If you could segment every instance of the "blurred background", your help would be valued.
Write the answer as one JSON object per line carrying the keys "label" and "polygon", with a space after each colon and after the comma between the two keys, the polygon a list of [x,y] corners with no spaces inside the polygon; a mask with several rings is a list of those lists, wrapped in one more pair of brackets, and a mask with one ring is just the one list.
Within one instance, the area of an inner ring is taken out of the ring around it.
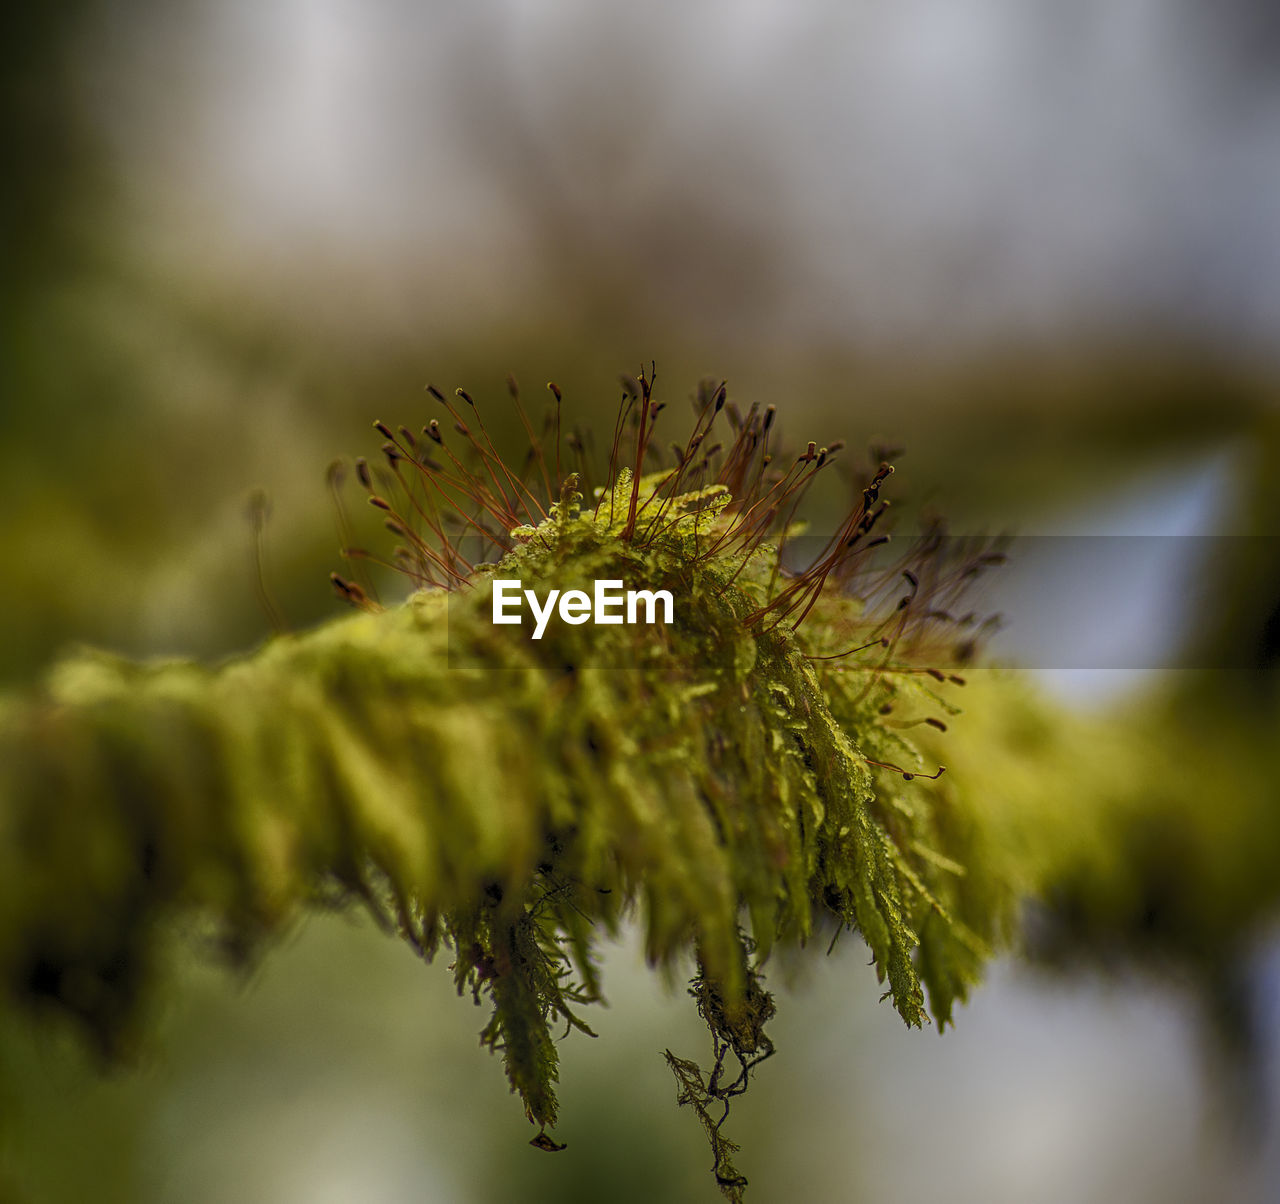
{"label": "blurred background", "polygon": [[[6,9],[0,48],[0,140],[11,178],[0,199],[2,682],[19,688],[72,641],[138,654],[227,655],[265,639],[246,501],[259,486],[271,497],[266,576],[291,627],[335,614],[326,574],[341,564],[325,469],[334,458],[376,450],[373,419],[416,426],[431,417],[423,385],[464,386],[499,413],[509,371],[535,401],[552,378],[582,424],[611,425],[619,372],[657,361],[660,394],[678,403],[711,374],[742,401],[777,402],[791,438],[903,445],[895,484],[908,516],[940,509],[956,529],[1147,538],[1151,554],[1050,621],[1015,590],[1007,608],[1062,706],[1123,708],[1136,691],[1214,691],[1160,666],[1194,643],[1199,664],[1243,667],[1252,684],[1220,705],[1272,708],[1280,632],[1280,561],[1272,553],[1280,467],[1280,12],[1269,0],[994,0],[598,4],[561,0],[415,4],[402,0],[74,0]],[[629,943],[610,954],[599,1040],[564,1044],[562,1155],[536,1154],[497,1065],[475,1046],[483,1018],[431,968],[349,916],[311,920],[245,984],[175,949],[175,982],[140,1070],[101,1077],[66,1035],[0,1024],[10,1180],[33,1201],[715,1199],[694,1118],[678,1114],[662,1048],[703,1055],[691,1001],[649,976]],[[813,963],[781,1001],[774,1058],[734,1114],[756,1200],[1269,1200],[1280,1196],[1280,1123],[1265,1103],[1279,1083],[1280,955],[1265,937],[1242,969],[1257,1004],[1249,1124],[1225,1094],[1192,995],[1165,981],[1046,978],[1000,966],[947,1036],[903,1032],[853,945]],[[1069,623],[1150,641],[1123,669],[1038,654]]]}

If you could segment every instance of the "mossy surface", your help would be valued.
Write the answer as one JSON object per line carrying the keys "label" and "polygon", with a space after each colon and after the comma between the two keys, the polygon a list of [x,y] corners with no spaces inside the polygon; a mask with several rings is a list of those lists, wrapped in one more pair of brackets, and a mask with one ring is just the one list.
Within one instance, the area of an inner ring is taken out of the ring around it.
{"label": "mossy surface", "polygon": [[[694,496],[669,506],[663,527],[640,546],[620,539],[621,507],[582,511],[575,496],[539,526],[518,533],[519,547],[465,590],[424,590],[393,610],[354,614],[216,668],[178,662],[140,665],[88,651],[60,663],[37,696],[9,699],[0,717],[0,792],[5,800],[3,970],[11,997],[54,1000],[83,1019],[107,1052],[129,1039],[134,1002],[150,976],[153,928],[173,907],[190,908],[214,921],[229,950],[250,950],[309,902],[354,894],[427,957],[448,944],[459,988],[491,997],[495,1011],[483,1039],[502,1052],[510,1082],[539,1127],[555,1123],[556,1025],[582,1026],[581,1005],[600,996],[592,947],[633,912],[642,924],[650,960],[668,964],[692,949],[728,1033],[759,986],[755,970],[777,943],[799,944],[844,925],[862,932],[903,1018],[920,1024],[924,999],[912,953],[952,866],[936,843],[928,804],[877,795],[862,746],[900,756],[905,745],[878,724],[886,688],[865,674],[819,670],[792,629],[761,630],[743,621],[764,599],[776,555],[766,543],[724,558],[695,559],[730,498]],[[573,627],[553,620],[543,640],[492,623],[487,577],[493,570],[546,590],[611,577],[675,593],[672,624]],[[934,977],[935,1010],[944,1017],[961,982]],[[955,940],[945,921],[936,940]]]}
{"label": "mossy surface", "polygon": [[[586,504],[571,475],[538,521],[515,523],[499,470],[488,467],[502,502],[473,476],[465,488],[504,521],[497,564],[463,563],[460,541],[434,553],[396,517],[389,526],[416,546],[419,569],[449,577],[384,610],[346,581],[339,590],[367,608],[217,667],[177,661],[141,665],[91,650],[64,659],[36,690],[0,701],[0,979],[13,1005],[52,1005],[75,1016],[108,1057],[137,1041],[164,924],[174,915],[197,916],[232,958],[248,958],[307,907],[357,900],[424,957],[447,956],[459,990],[493,1005],[481,1042],[498,1051],[542,1148],[553,1149],[560,1030],[590,1032],[587,1006],[603,996],[594,950],[626,920],[640,924],[650,962],[669,967],[691,954],[698,968],[691,992],[712,1036],[710,1071],[667,1051],[680,1093],[707,1129],[721,1189],[736,1199],[745,1186],[722,1128],[729,1103],[772,1049],[763,967],[778,948],[827,947],[848,930],[865,940],[889,998],[907,1024],[949,1023],[992,952],[1013,942],[1026,900],[1056,907],[1058,948],[1151,949],[1215,968],[1272,905],[1276,823],[1258,821],[1267,786],[1248,750],[1208,756],[1189,735],[1183,764],[1159,756],[1157,738],[1120,725],[1054,718],[1015,678],[955,673],[953,627],[938,602],[985,559],[925,541],[926,562],[861,590],[846,554],[874,525],[886,464],[871,477],[829,556],[799,576],[784,566],[778,546],[791,536],[788,481],[825,461],[812,444],[785,476],[765,477],[770,416],[750,415],[715,482],[682,482],[690,449],[672,470],[640,477],[623,468]],[[671,623],[576,627],[553,618],[543,638],[492,622],[491,578],[515,578],[542,595],[610,580],[674,595]],[[705,403],[703,415],[720,413],[723,390]],[[1206,808],[1227,773],[1233,790]],[[388,451],[397,476],[409,451]]]}

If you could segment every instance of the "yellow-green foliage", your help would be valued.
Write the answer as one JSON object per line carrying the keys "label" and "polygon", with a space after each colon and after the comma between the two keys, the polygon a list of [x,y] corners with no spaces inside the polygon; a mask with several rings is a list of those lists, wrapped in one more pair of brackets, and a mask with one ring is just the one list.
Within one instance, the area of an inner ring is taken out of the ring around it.
{"label": "yellow-green foliage", "polygon": [[[1033,952],[1042,957],[1107,964],[1119,958],[1195,970],[1209,993],[1231,988],[1223,971],[1260,936],[1280,896],[1280,809],[1268,750],[1275,745],[1276,717],[1269,706],[1223,705],[1223,690],[1232,695],[1230,674],[1218,674],[1207,703],[1195,701],[1195,690],[1178,698],[1153,694],[1129,701],[1120,713],[1081,715],[1051,707],[1014,673],[980,670],[969,675],[964,718],[946,736],[926,735],[920,743],[935,752],[945,748],[950,772],[934,794],[941,842],[970,871],[958,881],[953,909],[981,929],[982,917],[1000,918],[1003,930],[983,933],[1000,945],[1011,941],[1019,905],[1031,900],[1040,907]],[[1246,700],[1249,681],[1237,673],[1235,697]]]}
{"label": "yellow-green foliage", "polygon": [[[948,1023],[992,949],[1009,944],[1024,900],[1057,904],[1064,938],[1138,948],[1152,935],[1159,948],[1211,962],[1274,898],[1275,823],[1255,823],[1265,784],[1229,756],[1208,757],[1188,738],[1185,762],[1154,755],[1155,741],[1113,724],[1056,720],[1011,677],[968,685],[967,713],[942,736],[963,684],[875,614],[839,580],[821,575],[801,625],[768,610],[786,579],[775,547],[761,538],[721,539],[745,509],[722,482],[673,492],[670,473],[636,479],[626,469],[587,507],[569,478],[545,520],[507,527],[504,558],[388,610],[366,609],[215,668],[180,661],[143,665],[88,651],[61,662],[38,690],[0,702],[0,977],[11,1004],[53,1004],[78,1017],[108,1055],[133,1041],[165,918],[186,913],[213,923],[228,953],[244,956],[310,905],[357,899],[428,959],[447,946],[458,987],[494,1005],[481,1039],[497,1051],[544,1148],[555,1148],[557,1038],[602,991],[593,959],[596,943],[634,916],[655,965],[695,956],[694,997],[714,1039],[710,1073],[668,1052],[681,1094],[706,1127],[725,1194],[741,1195],[721,1112],[772,1047],[763,1027],[774,1011],[759,970],[778,946],[827,945],[845,929],[860,933],[904,1021]],[[543,640],[492,622],[489,578],[497,573],[545,594],[609,578],[675,595],[674,622],[650,627],[550,625]],[[866,534],[885,467],[866,490],[847,532]],[[1218,809],[1206,807],[1227,766],[1237,783]],[[892,613],[911,618],[917,581],[911,592]],[[770,415],[739,429],[768,435]],[[823,463],[812,445],[799,464]]]}
{"label": "yellow-green foliage", "polygon": [[[816,669],[791,630],[748,628],[742,617],[763,601],[776,561],[768,545],[699,563],[691,555],[728,499],[689,498],[667,506],[662,527],[643,547],[620,540],[623,504],[582,512],[573,496],[498,566],[533,588],[566,588],[608,576],[676,593],[675,622],[662,628],[551,625],[543,641],[492,623],[484,571],[468,591],[423,590],[395,610],[350,615],[304,635],[279,637],[249,657],[214,668],[179,662],[141,666],[89,651],[59,664],[36,696],[9,699],[0,713],[0,794],[2,798],[0,968],[11,998],[55,1001],[84,1019],[107,1050],[127,1034],[135,998],[150,974],[155,923],[176,906],[216,919],[231,949],[247,948],[289,920],[301,904],[340,892],[360,896],[425,955],[448,943],[460,988],[491,995],[496,1011],[484,1039],[502,1050],[510,1080],[539,1126],[556,1120],[554,1027],[599,993],[591,948],[635,908],[653,961],[667,963],[692,949],[731,1026],[769,949],[847,924],[862,932],[905,1020],[920,1023],[923,998],[911,952],[953,866],[935,846],[928,796],[877,791],[863,749],[902,756],[903,744],[879,726],[886,689],[866,671]],[[936,979],[934,1009],[946,1016],[958,984]],[[954,943],[954,926],[941,924],[935,941]],[[616,485],[620,499],[631,491],[625,471]]]}

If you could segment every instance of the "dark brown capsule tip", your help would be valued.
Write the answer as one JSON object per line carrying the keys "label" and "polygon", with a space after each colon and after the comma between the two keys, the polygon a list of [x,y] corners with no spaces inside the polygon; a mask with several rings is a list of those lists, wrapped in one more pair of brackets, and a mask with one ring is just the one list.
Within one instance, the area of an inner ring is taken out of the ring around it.
{"label": "dark brown capsule tip", "polygon": [[377,495],[373,495],[368,499],[369,503],[375,507],[391,513],[393,509],[390,503],[383,498]]}
{"label": "dark brown capsule tip", "polygon": [[555,382],[547,382],[546,387],[553,395],[557,404],[561,402],[562,397],[561,390]]}
{"label": "dark brown capsule tip", "polygon": [[442,392],[432,384],[429,384],[425,386],[427,392],[437,400],[443,403],[445,402],[445,398]]}
{"label": "dark brown capsule tip", "polygon": [[454,393],[468,404],[474,408],[475,404],[474,400],[468,392],[461,388],[457,388]]}
{"label": "dark brown capsule tip", "polygon": [[366,459],[360,456],[355,463],[357,476],[359,481],[366,489],[371,488],[371,478]]}
{"label": "dark brown capsule tip", "polygon": [[347,581],[335,572],[330,574],[330,579],[335,591],[346,601],[354,605],[366,605],[368,601],[367,596],[362,588],[358,584]]}
{"label": "dark brown capsule tip", "polygon": [[394,440],[394,435],[390,429],[383,421],[375,421],[373,425],[375,429],[379,431],[387,440]]}
{"label": "dark brown capsule tip", "polygon": [[771,428],[776,412],[776,406],[770,405],[766,407],[763,429],[766,433]]}

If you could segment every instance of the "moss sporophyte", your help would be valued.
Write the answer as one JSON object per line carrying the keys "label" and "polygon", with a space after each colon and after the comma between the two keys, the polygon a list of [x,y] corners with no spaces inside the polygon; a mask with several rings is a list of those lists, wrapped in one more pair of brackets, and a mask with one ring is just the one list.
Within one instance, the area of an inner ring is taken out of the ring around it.
{"label": "moss sporophyte", "polygon": [[[429,391],[443,413],[415,432],[380,423],[382,462],[355,461],[355,476],[397,542],[388,555],[348,546],[333,586],[358,612],[215,668],[180,661],[144,666],[89,652],[60,664],[38,697],[8,701],[0,712],[0,790],[17,836],[0,845],[0,878],[9,908],[0,953],[12,998],[60,1004],[110,1051],[126,1044],[154,970],[155,929],[177,907],[217,922],[226,948],[246,955],[311,901],[354,898],[428,960],[446,946],[458,990],[493,1005],[480,1039],[498,1053],[543,1149],[556,1149],[557,1025],[589,1033],[582,1008],[602,997],[595,948],[627,922],[639,926],[651,964],[695,963],[691,993],[713,1041],[709,1070],[667,1051],[679,1094],[705,1127],[720,1188],[736,1200],[745,1186],[724,1128],[729,1104],[773,1047],[765,1029],[775,1010],[762,971],[775,949],[832,945],[845,929],[861,934],[893,1005],[908,1024],[945,1023],[1008,928],[1017,889],[966,873],[982,825],[943,794],[942,769],[912,739],[946,728],[978,625],[960,604],[970,581],[1000,555],[986,541],[946,539],[934,528],[897,555],[884,530],[892,466],[846,462],[838,444],[783,451],[772,406],[741,411],[713,381],[697,389],[690,433],[664,446],[665,406],[647,374],[626,378],[606,461],[593,464],[586,434],[563,423],[557,387],[538,433],[513,383],[510,402],[529,442],[521,464],[501,455],[472,396]],[[818,476],[844,473],[849,509],[825,537],[803,533],[797,511]],[[381,606],[374,585],[378,563],[407,574],[415,590],[404,604]]]}

